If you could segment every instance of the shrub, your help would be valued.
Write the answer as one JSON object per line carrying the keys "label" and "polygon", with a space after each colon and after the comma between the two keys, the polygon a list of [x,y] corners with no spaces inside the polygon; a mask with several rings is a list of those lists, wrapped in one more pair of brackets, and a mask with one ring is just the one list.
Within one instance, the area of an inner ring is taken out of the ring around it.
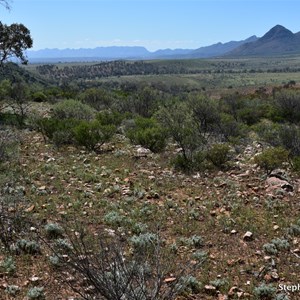
{"label": "shrub", "polygon": [[277,289],[271,285],[268,285],[264,283],[254,289],[254,294],[259,298],[257,299],[271,300],[275,296],[276,292]]}
{"label": "shrub", "polygon": [[144,233],[139,235],[135,235],[129,239],[134,248],[137,252],[141,253],[147,249],[149,250],[153,248],[156,244],[158,239],[158,237],[156,234],[150,233]]}
{"label": "shrub", "polygon": [[227,163],[230,159],[230,146],[227,144],[214,144],[207,152],[206,158],[216,167],[221,169],[224,168],[226,161]]}
{"label": "shrub", "polygon": [[16,134],[11,130],[4,128],[0,128],[0,163],[5,161],[12,156],[12,153],[16,154],[16,151],[14,151],[18,142],[18,138]]}
{"label": "shrub", "polygon": [[11,257],[6,257],[0,264],[0,270],[3,272],[10,274],[14,274],[16,270],[16,266],[13,258]]}
{"label": "shrub", "polygon": [[[136,236],[129,242],[117,236],[111,237],[102,235],[100,236],[91,235],[84,231],[77,232],[77,234],[72,233],[68,237],[74,246],[67,256],[61,256],[62,267],[57,269],[65,274],[66,272],[73,276],[76,283],[72,282],[69,287],[78,293],[85,299],[105,299],[110,300],[121,299],[140,300],[153,299],[168,300],[175,299],[177,295],[183,291],[183,289],[188,289],[194,292],[199,291],[201,285],[192,274],[196,271],[197,266],[193,264],[186,264],[181,263],[179,268],[174,263],[174,257],[161,241],[158,235],[149,233],[142,235]],[[171,273],[174,280],[167,282],[165,280]],[[130,251],[132,244],[135,247],[135,251]],[[142,251],[136,251],[137,248]],[[59,277],[63,279],[64,275]]]}
{"label": "shrub", "polygon": [[53,108],[52,115],[55,118],[60,120],[65,119],[90,120],[93,119],[93,118],[95,114],[94,110],[88,105],[76,100],[70,99],[57,103]]}
{"label": "shrub", "polygon": [[200,282],[193,276],[188,276],[181,278],[181,279],[177,287],[180,293],[181,294],[185,294],[198,293],[201,289],[202,286]]}
{"label": "shrub", "polygon": [[38,131],[42,133],[42,134],[46,142],[46,138],[50,139],[56,146],[60,146],[64,144],[70,144],[74,143],[74,134],[73,130],[81,121],[74,119],[62,119],[62,120],[54,118],[40,118],[35,120],[34,125]]}
{"label": "shrub", "polygon": [[36,299],[40,300],[45,299],[44,290],[44,288],[42,287],[32,287],[34,288],[30,288],[27,293],[27,297],[30,299]]}
{"label": "shrub", "polygon": [[278,146],[281,144],[280,135],[279,136],[280,130],[280,125],[273,122],[269,120],[263,119],[258,123],[252,126],[252,129],[258,134],[259,138],[268,143],[272,146]]}
{"label": "shrub", "polygon": [[273,243],[268,243],[263,245],[263,249],[266,254],[272,255],[276,255],[278,252],[277,248],[276,247]]}
{"label": "shrub", "polygon": [[45,226],[45,230],[48,237],[48,238],[53,239],[55,239],[63,236],[63,228],[59,225],[54,223],[50,223],[46,225]]}
{"label": "shrub", "polygon": [[100,112],[96,115],[96,120],[102,125],[115,125],[116,127],[121,125],[122,121],[127,118],[128,118],[129,115],[127,114],[122,114],[118,112],[114,111],[106,111],[108,110]]}
{"label": "shrub", "polygon": [[194,252],[192,256],[192,258],[199,262],[201,264],[205,262],[206,260],[207,262],[208,257],[208,253],[205,251],[201,251],[197,250],[199,251]]}
{"label": "shrub", "polygon": [[290,247],[290,245],[288,241],[289,240],[278,238],[271,240],[271,243],[275,245],[275,247],[279,250],[288,250]]}
{"label": "shrub", "polygon": [[155,119],[149,119],[140,117],[135,119],[135,126],[131,129],[127,131],[126,135],[130,139],[132,143],[140,145],[149,149],[153,152],[160,152],[165,148],[166,144],[166,132],[158,123]]}
{"label": "shrub", "polygon": [[281,125],[279,132],[279,134],[281,145],[289,151],[291,156],[299,156],[300,154],[300,127],[296,125],[291,124]]}
{"label": "shrub", "polygon": [[96,150],[97,147],[101,147],[104,143],[109,141],[112,137],[116,131],[116,127],[113,125],[102,125],[97,121],[93,121],[89,122],[85,121],[82,121],[79,125],[74,128],[74,135],[76,142],[80,145],[85,147],[89,150]]}
{"label": "shrub", "polygon": [[296,156],[292,158],[291,163],[292,168],[295,172],[299,172],[300,170],[300,156]]}
{"label": "shrub", "polygon": [[260,167],[267,171],[267,174],[270,174],[272,170],[273,170],[282,166],[283,164],[284,163],[288,161],[289,151],[281,147],[273,147],[275,148],[270,148],[265,150],[261,153],[259,155],[255,156],[255,163],[257,163],[259,167]]}
{"label": "shrub", "polygon": [[16,285],[7,285],[5,289],[5,292],[10,295],[14,297],[15,297],[20,290],[20,287]]}
{"label": "shrub", "polygon": [[99,110],[104,109],[109,107],[113,101],[112,95],[107,91],[103,89],[97,88],[88,88],[90,89],[86,89],[80,96],[80,99],[85,103],[89,105],[99,111]]}
{"label": "shrub", "polygon": [[188,159],[184,156],[180,154],[179,154],[174,158],[172,159],[171,164],[174,166],[175,170],[185,172],[183,173],[188,173],[192,171],[194,166],[193,162],[192,161]]}
{"label": "shrub", "polygon": [[34,102],[43,102],[47,101],[47,96],[43,93],[45,92],[39,91],[38,91],[34,93],[33,94],[31,97]]}
{"label": "shrub", "polygon": [[23,239],[19,240],[18,240],[16,244],[16,250],[17,252],[20,251],[24,252],[26,254],[32,254],[30,255],[40,254],[41,252],[41,248],[39,244],[35,241],[30,241]]}

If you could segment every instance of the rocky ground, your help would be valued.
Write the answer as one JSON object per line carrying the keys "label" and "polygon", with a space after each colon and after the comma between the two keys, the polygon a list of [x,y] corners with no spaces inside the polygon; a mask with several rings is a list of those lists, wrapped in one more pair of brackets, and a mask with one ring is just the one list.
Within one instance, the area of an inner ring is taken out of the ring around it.
{"label": "rocky ground", "polygon": [[[131,229],[116,223],[108,217],[110,212],[139,224],[146,225],[150,232],[160,222],[161,234],[167,243],[174,244],[178,247],[178,253],[195,252],[195,247],[182,243],[182,239],[187,239],[193,236],[201,236],[204,242],[201,249],[207,253],[207,260],[197,275],[197,279],[202,283],[200,291],[182,297],[182,299],[270,299],[258,297],[254,290],[263,283],[270,284],[279,291],[279,284],[300,284],[300,254],[299,189],[300,179],[287,168],[283,170],[276,170],[268,176],[254,164],[253,157],[263,149],[259,143],[251,144],[239,154],[228,171],[212,170],[197,174],[185,175],[174,171],[168,162],[173,150],[162,154],[154,154],[140,147],[130,145],[126,139],[119,135],[112,143],[105,146],[102,152],[97,154],[73,147],[65,147],[58,149],[44,141],[41,135],[33,131],[23,130],[21,134],[22,138],[17,164],[19,175],[17,183],[7,188],[7,193],[23,192],[26,199],[25,212],[31,218],[40,220],[44,224],[51,222],[59,222],[63,219],[71,219],[88,226],[94,230],[109,230],[132,234]],[[40,255],[19,255],[15,257],[16,271],[12,274],[2,271],[0,275],[0,299],[13,299],[5,290],[8,285],[16,285],[21,289],[14,299],[27,299],[26,293],[30,287],[38,286],[44,288],[46,299],[74,299],[74,293],[60,283],[59,277],[48,261],[48,250],[42,250]],[[288,298],[277,299],[300,299],[300,291],[292,293],[287,291]],[[2,254],[0,261],[5,258]]]}

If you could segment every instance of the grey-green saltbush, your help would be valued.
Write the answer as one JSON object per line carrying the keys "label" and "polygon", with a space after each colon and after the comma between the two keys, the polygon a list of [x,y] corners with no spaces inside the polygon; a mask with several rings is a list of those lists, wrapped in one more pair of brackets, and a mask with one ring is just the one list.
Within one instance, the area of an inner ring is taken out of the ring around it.
{"label": "grey-green saltbush", "polygon": [[158,241],[158,237],[156,234],[150,233],[144,233],[139,235],[134,235],[130,240],[131,243],[136,251],[142,251],[147,249],[150,250],[154,248]]}
{"label": "grey-green saltbush", "polygon": [[66,252],[70,252],[73,248],[69,241],[65,239],[57,239],[55,243],[55,245],[59,250],[60,251]]}
{"label": "grey-green saltbush", "polygon": [[199,263],[204,263],[208,258],[208,253],[205,251],[201,251],[197,250],[199,251],[194,252],[192,256],[192,258],[198,262]]}
{"label": "grey-green saltbush", "polygon": [[34,288],[30,288],[27,293],[27,297],[30,299],[36,299],[40,300],[45,299],[44,290],[44,288],[42,287],[32,287]]}
{"label": "grey-green saltbush", "polygon": [[45,230],[48,237],[48,238],[53,239],[55,239],[63,236],[63,228],[59,225],[54,223],[50,223],[46,225],[45,226]]}
{"label": "grey-green saltbush", "polygon": [[183,293],[197,293],[200,291],[201,287],[201,283],[193,276],[185,276],[184,278],[183,276],[178,284],[178,290],[182,291],[180,292]]}
{"label": "grey-green saltbush", "polygon": [[7,285],[7,286],[5,290],[6,293],[12,296],[16,296],[16,295],[20,290],[19,286],[15,285]]}
{"label": "grey-green saltbush", "polygon": [[200,248],[204,246],[204,242],[202,237],[201,236],[193,235],[192,237],[188,238],[182,238],[180,239],[180,243],[186,245],[196,248]]}
{"label": "grey-green saltbush", "polygon": [[17,253],[19,251],[26,253],[24,254],[32,254],[30,255],[40,254],[41,252],[41,248],[39,244],[35,241],[30,241],[23,239],[22,240],[18,240],[16,244],[16,249]]}
{"label": "grey-green saltbush", "polygon": [[276,247],[273,243],[267,243],[263,245],[263,249],[266,254],[272,255],[276,255],[278,252],[277,248]]}
{"label": "grey-green saltbush", "polygon": [[269,300],[273,299],[274,295],[276,294],[276,290],[278,290],[273,286],[268,284],[262,283],[262,284],[254,289],[254,293],[257,297],[259,299]]}
{"label": "grey-green saltbush", "polygon": [[284,239],[276,238],[278,239],[274,239],[270,242],[275,245],[275,247],[279,250],[288,250],[290,248],[290,244],[289,244],[288,240]]}
{"label": "grey-green saltbush", "polygon": [[4,259],[0,264],[0,270],[2,270],[6,273],[11,274],[15,273],[16,269],[16,266],[13,258],[12,257],[8,257]]}

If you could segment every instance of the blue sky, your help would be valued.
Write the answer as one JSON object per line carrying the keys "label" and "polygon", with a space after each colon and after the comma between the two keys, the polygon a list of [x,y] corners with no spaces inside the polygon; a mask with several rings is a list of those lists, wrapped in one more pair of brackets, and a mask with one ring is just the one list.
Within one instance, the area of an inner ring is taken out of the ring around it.
{"label": "blue sky", "polygon": [[232,40],[241,40],[253,35],[261,36],[273,26],[280,24],[294,32],[300,31],[299,13],[300,9],[300,0],[147,0],[13,0],[10,13],[0,6],[1,16],[0,20],[4,23],[9,24],[14,22],[22,23],[30,29],[34,42],[34,50],[46,48],[93,48],[99,46],[110,46],[115,45],[132,46],[136,45],[145,47],[151,51],[168,48],[186,48],[193,49],[219,42],[226,42]]}

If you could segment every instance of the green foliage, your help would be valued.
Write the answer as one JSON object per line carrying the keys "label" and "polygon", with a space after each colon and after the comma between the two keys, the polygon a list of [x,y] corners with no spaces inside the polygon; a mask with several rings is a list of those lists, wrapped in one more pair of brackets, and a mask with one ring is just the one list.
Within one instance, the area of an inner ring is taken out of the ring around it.
{"label": "green foliage", "polygon": [[42,91],[37,91],[32,94],[31,99],[35,102],[46,102],[48,98],[46,94]]}
{"label": "green foliage", "polygon": [[281,144],[280,135],[280,125],[269,120],[265,119],[263,119],[258,123],[254,125],[251,127],[258,135],[262,140],[273,146],[278,146]]}
{"label": "green foliage", "polygon": [[10,275],[15,273],[16,269],[16,267],[14,259],[11,257],[6,257],[2,262],[1,260],[0,267],[1,272],[4,272],[10,274]]}
{"label": "green foliage", "polygon": [[263,151],[263,152],[256,156],[254,160],[257,165],[267,171],[268,174],[273,170],[282,166],[284,162],[285,163],[288,162],[289,151],[281,147],[273,147],[275,148],[270,148]]}
{"label": "green foliage", "polygon": [[44,288],[42,287],[32,287],[34,288],[30,288],[27,293],[27,297],[30,299],[34,299],[41,300],[45,299],[44,290]]}
{"label": "green foliage", "polygon": [[153,152],[160,152],[165,148],[166,144],[166,131],[160,126],[156,120],[152,118],[150,119],[139,117],[134,120],[135,126],[126,132],[127,137],[131,140],[132,143],[140,145],[149,149]]}
{"label": "green foliage", "polygon": [[288,241],[289,240],[278,238],[271,240],[271,243],[275,245],[275,246],[279,251],[282,250],[288,250],[290,247],[290,245]]}
{"label": "green foliage", "polygon": [[5,292],[10,295],[14,297],[20,292],[20,287],[16,285],[7,285],[5,289]]}
{"label": "green foliage", "polygon": [[224,168],[225,164],[230,160],[230,146],[227,144],[215,144],[211,146],[207,152],[206,158],[216,167],[221,169]]}
{"label": "green foliage", "polygon": [[207,261],[208,259],[208,253],[206,251],[202,251],[198,250],[193,253],[192,258],[197,261],[197,262],[201,264]]}
{"label": "green foliage", "polygon": [[296,156],[292,158],[291,162],[292,168],[295,172],[299,173],[300,171],[300,156]]}
{"label": "green foliage", "polygon": [[263,249],[266,254],[272,255],[276,255],[278,252],[278,250],[276,246],[272,243],[268,243],[263,245]]}
{"label": "green foliage", "polygon": [[139,235],[135,235],[129,239],[136,252],[142,253],[147,250],[148,251],[154,248],[158,241],[158,237],[156,234],[150,233],[143,233]]}
{"label": "green foliage", "polygon": [[116,131],[116,127],[113,125],[102,125],[99,121],[95,120],[96,121],[82,121],[79,125],[74,128],[74,135],[76,142],[80,145],[85,147],[89,150],[94,150],[110,140]]}
{"label": "green foliage", "polygon": [[32,47],[33,41],[30,35],[30,30],[22,24],[12,23],[14,24],[8,25],[4,24],[0,21],[0,28],[1,36],[0,34],[1,53],[0,60],[1,64],[6,61],[13,57],[19,58],[21,62],[25,64],[28,62],[25,55],[25,50]]}
{"label": "green foliage", "polygon": [[300,94],[299,90],[289,89],[282,89],[280,90],[275,92],[274,97],[275,103],[277,107],[278,113],[281,117],[283,119],[289,122],[296,123],[300,122]]}
{"label": "green foliage", "polygon": [[254,294],[259,298],[257,299],[268,300],[272,300],[275,295],[277,290],[276,287],[273,286],[268,284],[262,283],[262,284],[254,289]]}
{"label": "green foliage", "polygon": [[63,228],[59,225],[54,223],[50,223],[46,225],[45,224],[45,229],[47,237],[51,239],[55,239],[59,238],[63,236]]}
{"label": "green foliage", "polygon": [[197,293],[201,290],[202,286],[201,282],[200,282],[193,276],[184,276],[186,277],[182,277],[178,285],[178,290],[179,290],[181,294],[186,294]]}
{"label": "green foliage", "polygon": [[189,160],[182,155],[181,154],[177,154],[171,161],[172,166],[173,165],[175,170],[185,172],[183,173],[188,173],[192,171],[194,167],[193,161]]}
{"label": "green foliage", "polygon": [[41,248],[39,244],[35,241],[29,241],[25,239],[20,239],[22,240],[18,240],[16,244],[16,252],[18,252],[20,251],[26,254],[36,255],[37,254],[41,254]]}
{"label": "green foliage", "polygon": [[80,98],[82,102],[87,104],[92,107],[98,111],[109,108],[112,104],[113,100],[111,93],[103,89],[99,88],[87,88],[80,96]]}
{"label": "green foliage", "polygon": [[93,118],[95,114],[94,110],[88,105],[76,100],[71,99],[67,99],[60,102],[54,105],[52,113],[53,118],[61,120],[64,119],[70,119],[85,120],[87,121],[93,119]]}
{"label": "green foliage", "polygon": [[292,124],[285,124],[280,127],[279,133],[281,144],[282,146],[288,150],[289,150],[291,156],[299,156],[300,154],[300,128],[298,125]]}
{"label": "green foliage", "polygon": [[74,143],[74,128],[80,124],[80,121],[75,119],[66,119],[46,118],[39,118],[34,121],[34,125],[37,130],[42,133],[45,140],[47,138],[51,140],[56,146],[60,146],[66,144],[70,144]]}
{"label": "green foliage", "polygon": [[97,112],[96,119],[101,125],[113,125],[117,127],[120,126],[123,120],[129,117],[129,114],[123,114],[116,111],[110,111],[106,110],[98,113]]}

